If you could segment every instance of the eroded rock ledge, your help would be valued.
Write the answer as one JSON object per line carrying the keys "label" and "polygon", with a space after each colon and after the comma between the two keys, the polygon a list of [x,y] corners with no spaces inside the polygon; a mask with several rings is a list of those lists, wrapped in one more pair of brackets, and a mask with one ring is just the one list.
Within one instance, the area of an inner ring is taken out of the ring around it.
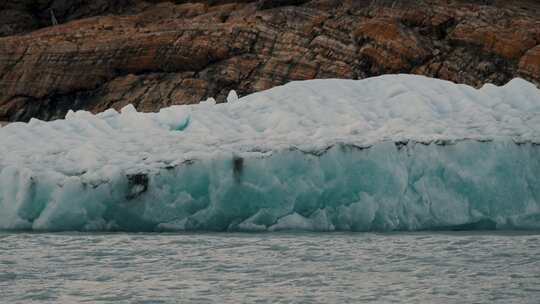
{"label": "eroded rock ledge", "polygon": [[[387,73],[415,73],[478,86],[488,82],[503,84],[515,77],[521,77],[540,84],[540,5],[535,1],[444,1],[440,0],[408,1],[317,0],[309,1],[289,0],[271,1],[163,1],[117,0],[113,1],[74,2],[60,1],[8,1],[0,5],[0,16],[12,16],[0,20],[0,35],[12,35],[0,39],[0,121],[28,120],[32,117],[51,119],[63,117],[68,109],[86,109],[95,112],[132,103],[140,110],[153,111],[168,105],[196,103],[208,97],[224,101],[229,89],[236,89],[241,96],[291,81],[318,78],[344,78],[359,79]],[[46,27],[49,7],[54,9],[61,24],[53,27]]]}

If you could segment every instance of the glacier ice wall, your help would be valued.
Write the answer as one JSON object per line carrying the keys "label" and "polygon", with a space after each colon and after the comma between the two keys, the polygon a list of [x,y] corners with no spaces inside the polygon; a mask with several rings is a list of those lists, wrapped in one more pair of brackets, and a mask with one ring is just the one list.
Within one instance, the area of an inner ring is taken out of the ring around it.
{"label": "glacier ice wall", "polygon": [[517,79],[502,87],[487,85],[480,89],[419,76],[389,75],[365,80],[319,80],[294,83],[216,105],[212,100],[196,105],[165,108],[158,113],[137,113],[131,105],[118,112],[111,110],[95,115],[82,111],[69,113],[65,120],[49,122],[33,120],[28,123],[14,123],[0,129],[0,229],[57,231],[70,230],[96,231],[115,230],[142,231],[196,230],[271,231],[293,229],[324,231],[340,230],[371,231],[438,229],[540,229],[540,91],[531,83]]}
{"label": "glacier ice wall", "polygon": [[268,231],[295,229],[322,231],[345,230],[361,231],[382,230],[454,229],[477,223],[493,223],[480,228],[522,229],[540,229],[540,146],[529,144],[517,145],[513,142],[490,142],[465,141],[447,145],[410,143],[406,144],[382,143],[366,149],[342,145],[334,146],[318,155],[293,149],[258,157],[233,155],[191,162],[150,173],[129,174],[106,166],[90,175],[67,176],[49,171],[38,172],[12,167],[4,168],[0,174],[1,206],[0,229],[64,230],[119,230],[142,231],[184,230],[241,231]]}

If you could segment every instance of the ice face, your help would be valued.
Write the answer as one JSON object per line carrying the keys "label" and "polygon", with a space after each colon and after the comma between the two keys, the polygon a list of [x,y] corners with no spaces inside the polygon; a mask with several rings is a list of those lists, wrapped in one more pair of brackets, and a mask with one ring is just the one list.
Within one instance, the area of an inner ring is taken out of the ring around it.
{"label": "ice face", "polygon": [[119,113],[113,110],[96,115],[81,111],[68,114],[65,120],[46,122],[34,120],[27,124],[16,123],[0,129],[0,229],[161,231],[166,230],[230,230],[269,231],[296,229],[321,231],[342,230],[364,231],[377,230],[460,229],[489,228],[540,229],[540,92],[530,83],[517,79],[503,87],[485,86],[481,90],[418,76],[390,75],[360,81],[322,80],[299,82],[248,96],[229,104],[216,104],[210,100],[199,105],[170,107],[155,113],[138,113],[130,105]]}
{"label": "ice face", "polygon": [[271,231],[291,229],[322,231],[343,230],[362,231],[381,230],[456,229],[461,226],[487,222],[498,228],[525,229],[540,229],[540,147],[532,144],[517,145],[512,142],[490,142],[464,141],[450,145],[410,143],[406,145],[382,143],[366,149],[350,146],[337,145],[317,156],[294,149],[281,151],[265,156],[243,158],[233,155],[195,161],[149,173],[129,174],[112,166],[106,166],[92,173],[70,176],[45,170],[36,172],[11,166],[3,169],[0,178],[1,229],[65,230],[119,230],[142,231],[195,230]]}

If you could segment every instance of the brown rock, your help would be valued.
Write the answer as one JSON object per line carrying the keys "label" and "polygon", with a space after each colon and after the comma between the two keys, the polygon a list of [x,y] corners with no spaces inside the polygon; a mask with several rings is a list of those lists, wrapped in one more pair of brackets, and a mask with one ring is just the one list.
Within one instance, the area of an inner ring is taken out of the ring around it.
{"label": "brown rock", "polygon": [[537,44],[533,31],[515,31],[523,25],[517,24],[511,24],[507,27],[498,31],[494,31],[490,24],[460,23],[452,33],[451,37],[454,41],[466,44],[477,45],[481,47],[485,52],[495,54],[507,59],[512,60],[518,59],[528,50]]}
{"label": "brown rock", "polygon": [[7,0],[8,5],[0,3],[0,17],[8,10],[30,17],[20,18],[20,23],[0,20],[0,36],[42,28],[26,34],[0,38],[0,120],[27,120],[33,117],[52,119],[61,117],[70,109],[85,109],[97,112],[111,107],[118,108],[130,103],[144,111],[154,111],[167,105],[196,103],[211,96],[222,102],[232,88],[242,95],[265,89],[291,81],[318,78],[361,78],[388,73],[415,73],[478,86],[486,82],[502,84],[519,75],[540,84],[539,52],[540,34],[540,10],[535,0],[495,1],[490,6],[474,1],[425,0],[421,2],[401,1],[348,1],[326,0],[298,1],[175,1],[116,0],[112,1],[54,1],[61,25],[41,28],[47,24],[46,5],[37,6],[37,12],[28,12],[22,2]]}
{"label": "brown rock", "polygon": [[540,74],[540,45],[535,46],[537,47],[531,49],[527,52],[525,54],[521,59],[519,63],[519,73],[531,80],[537,81]]}
{"label": "brown rock", "polygon": [[389,19],[373,19],[362,23],[360,25],[353,34],[357,38],[358,42],[362,46],[359,51],[361,55],[369,57],[375,64],[379,70],[384,70],[391,73],[410,70],[413,65],[423,62],[431,53],[429,50],[429,41],[421,41],[420,37],[414,31],[403,26],[397,20]]}

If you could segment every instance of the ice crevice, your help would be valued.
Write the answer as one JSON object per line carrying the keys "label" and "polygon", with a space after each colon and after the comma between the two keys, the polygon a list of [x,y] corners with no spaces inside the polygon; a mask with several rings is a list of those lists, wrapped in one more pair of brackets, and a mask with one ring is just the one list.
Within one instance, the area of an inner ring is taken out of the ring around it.
{"label": "ice crevice", "polygon": [[487,85],[480,89],[419,76],[387,75],[363,80],[320,80],[297,82],[237,99],[232,95],[230,103],[218,104],[211,100],[201,104],[166,108],[157,113],[138,113],[131,105],[118,112],[110,110],[95,115],[84,111],[70,112],[65,119],[49,122],[34,120],[28,123],[14,123],[0,129],[0,230],[67,231],[278,231],[282,230],[347,231],[511,229],[540,229],[540,90],[519,78],[502,87]]}

